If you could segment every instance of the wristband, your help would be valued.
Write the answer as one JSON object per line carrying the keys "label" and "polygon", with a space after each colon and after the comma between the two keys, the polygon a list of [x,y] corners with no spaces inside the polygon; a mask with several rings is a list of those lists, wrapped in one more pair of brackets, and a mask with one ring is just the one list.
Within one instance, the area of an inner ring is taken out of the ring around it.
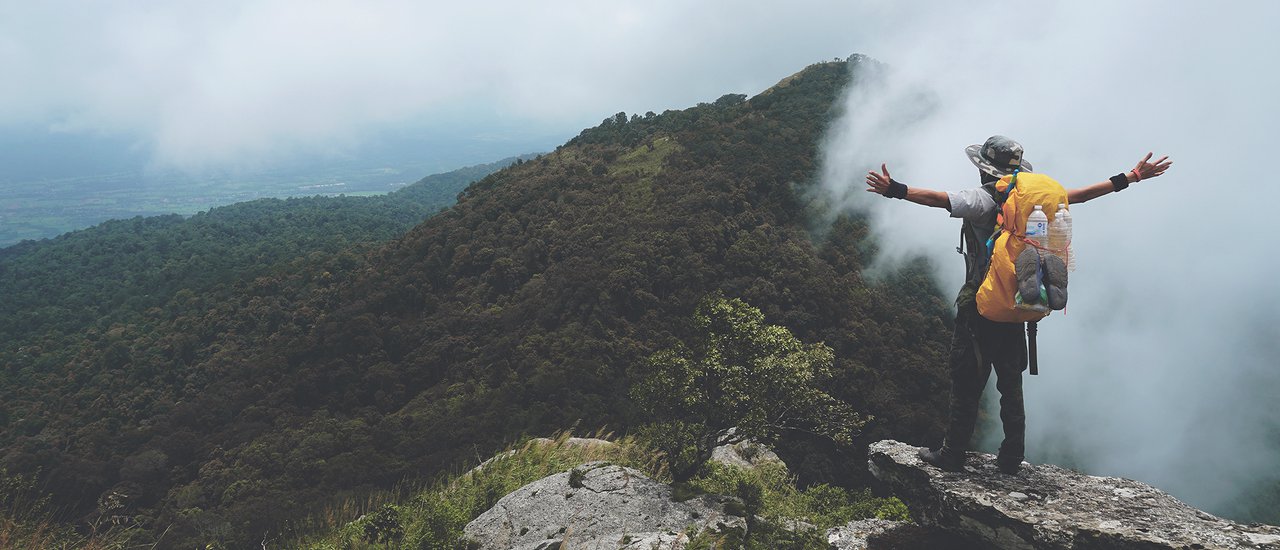
{"label": "wristband", "polygon": [[1129,186],[1129,182],[1125,173],[1121,173],[1111,177],[1110,180],[1113,186],[1114,191],[1118,192],[1123,190]]}
{"label": "wristband", "polygon": [[908,188],[906,185],[891,179],[885,195],[887,197],[899,199],[906,199]]}

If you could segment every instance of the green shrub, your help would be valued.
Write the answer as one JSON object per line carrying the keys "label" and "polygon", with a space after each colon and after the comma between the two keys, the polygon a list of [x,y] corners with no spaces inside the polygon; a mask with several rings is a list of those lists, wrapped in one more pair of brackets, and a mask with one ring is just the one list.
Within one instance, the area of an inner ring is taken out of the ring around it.
{"label": "green shrub", "polygon": [[833,376],[834,350],[822,343],[805,344],[784,326],[766,324],[763,312],[740,299],[729,299],[717,292],[703,297],[690,321],[695,330],[686,340],[652,354],[635,373],[639,379],[630,391],[632,399],[656,422],[645,433],[665,454],[674,480],[681,481],[695,477],[717,447],[751,439],[770,445],[786,433],[798,430],[822,436],[848,446],[871,417],[860,414],[847,403],[823,391],[822,383]]}
{"label": "green shrub", "polygon": [[394,542],[400,540],[405,533],[401,523],[398,508],[388,503],[376,513],[368,516],[363,528],[365,540],[372,543]]}
{"label": "green shrub", "polygon": [[[781,463],[768,463],[749,469],[710,462],[704,469],[705,474],[691,481],[690,485],[698,492],[731,495],[739,498],[732,511],[751,517],[752,512],[764,521],[752,523],[747,533],[749,540],[745,541],[748,548],[827,548],[820,535],[827,529],[847,523],[852,520],[872,517],[906,521],[908,517],[905,505],[895,497],[885,498],[874,497],[868,489],[857,491],[821,484],[801,490],[795,487],[794,479]],[[813,525],[812,529],[786,529],[797,526],[797,522]]]}

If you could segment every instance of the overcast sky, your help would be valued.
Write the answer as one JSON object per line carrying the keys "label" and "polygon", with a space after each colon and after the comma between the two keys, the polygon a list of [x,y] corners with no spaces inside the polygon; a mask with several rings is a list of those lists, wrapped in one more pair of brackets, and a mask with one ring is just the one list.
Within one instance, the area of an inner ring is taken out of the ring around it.
{"label": "overcast sky", "polygon": [[952,250],[960,224],[940,212],[862,193],[862,173],[883,161],[907,183],[954,191],[977,181],[961,149],[997,133],[1020,139],[1036,168],[1072,186],[1093,183],[1130,168],[1149,150],[1176,160],[1168,175],[1074,209],[1080,270],[1072,276],[1070,312],[1041,324],[1042,376],[1027,379],[1031,460],[1069,461],[1094,473],[1126,475],[1154,483],[1195,504],[1221,508],[1259,479],[1275,479],[1280,450],[1276,391],[1280,391],[1280,294],[1274,282],[1280,241],[1268,213],[1278,186],[1266,172],[1276,152],[1280,2],[1215,2],[1191,9],[1171,2],[1007,2],[633,1],[483,2],[265,0],[260,1],[0,1],[0,138],[53,133],[121,140],[154,165],[192,169],[270,163],[281,158],[350,151],[389,132],[417,131],[461,139],[505,139],[504,132],[564,139],[612,114],[683,108],[730,93],[754,94],[811,63],[863,52],[886,63],[892,73],[885,88],[852,92],[849,113],[832,134],[822,179],[827,190],[880,220],[890,257],[922,253],[934,258],[942,288],[954,293],[963,267]]}
{"label": "overcast sky", "polygon": [[471,2],[277,0],[208,2],[175,0],[124,2],[2,0],[0,15],[0,131],[48,131],[129,136],[159,164],[197,168],[348,149],[381,132],[412,126],[430,132],[475,137],[471,125],[568,137],[614,113],[683,108],[730,93],[756,93],[808,64],[871,48],[869,14],[880,9],[810,1],[790,2],[784,10],[772,2],[576,1],[548,2]]}

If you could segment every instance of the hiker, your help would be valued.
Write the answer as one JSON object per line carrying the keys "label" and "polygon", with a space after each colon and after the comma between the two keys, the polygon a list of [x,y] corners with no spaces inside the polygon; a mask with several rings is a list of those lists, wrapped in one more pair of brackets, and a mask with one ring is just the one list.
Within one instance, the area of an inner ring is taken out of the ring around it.
{"label": "hiker", "polygon": [[[967,158],[978,168],[981,186],[957,192],[944,192],[908,186],[892,179],[886,165],[882,164],[880,172],[868,171],[866,191],[923,205],[947,209],[953,218],[963,218],[961,252],[965,254],[967,274],[956,301],[957,311],[949,358],[951,382],[949,421],[943,444],[938,450],[923,448],[918,453],[922,460],[948,471],[961,471],[975,425],[980,396],[994,367],[1000,399],[1000,414],[1005,436],[997,456],[997,467],[1008,475],[1017,473],[1024,458],[1025,424],[1021,374],[1028,362],[1027,342],[1022,333],[1024,322],[994,322],[979,314],[975,296],[986,275],[988,239],[993,235],[1000,209],[996,184],[1001,178],[1015,173],[1032,172],[1032,166],[1023,159],[1023,146],[1005,136],[993,136],[980,145],[966,147]],[[1152,162],[1150,152],[1132,170],[1095,184],[1066,191],[1068,204],[1075,205],[1127,188],[1130,184],[1159,176],[1172,165],[1167,156]]]}

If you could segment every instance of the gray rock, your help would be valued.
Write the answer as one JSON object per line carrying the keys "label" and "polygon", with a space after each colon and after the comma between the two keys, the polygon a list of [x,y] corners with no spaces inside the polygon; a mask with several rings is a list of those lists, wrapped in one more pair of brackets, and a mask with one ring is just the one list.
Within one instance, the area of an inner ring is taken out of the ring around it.
{"label": "gray rock", "polygon": [[1019,475],[1000,474],[991,454],[969,453],[964,472],[945,472],[919,460],[916,447],[887,439],[869,446],[869,467],[877,479],[907,503],[915,520],[921,524],[980,541],[992,547],[1006,549],[1120,550],[1125,549],[1280,549],[1280,527],[1264,525],[1242,525],[1199,511],[1148,485],[1128,479],[1090,476],[1051,465],[1024,465]]}
{"label": "gray rock", "polygon": [[500,499],[494,506],[465,527],[465,535],[485,550],[614,549],[646,549],[669,546],[687,540],[687,533],[705,529],[744,528],[744,519],[724,513],[724,498],[704,495],[681,502],[673,501],[671,486],[650,479],[638,470],[595,461],[529,484]]}
{"label": "gray rock", "polygon": [[753,441],[747,440],[735,444],[716,447],[713,451],[710,461],[747,469],[752,469],[767,463],[775,463],[785,465],[781,459],[770,449],[764,445]]}
{"label": "gray rock", "polygon": [[869,550],[868,539],[873,536],[910,525],[906,523],[896,521],[876,519],[855,520],[844,526],[832,528],[827,531],[827,538],[832,550]]}
{"label": "gray rock", "polygon": [[911,523],[877,519],[863,519],[854,521],[844,526],[833,528],[826,531],[830,550],[990,550],[990,546],[984,543],[976,542],[952,533]]}
{"label": "gray rock", "polygon": [[827,530],[827,538],[831,550],[990,550],[988,545],[974,542],[944,531],[921,526],[917,524],[879,519],[863,519],[854,521],[844,526],[834,528]]}

